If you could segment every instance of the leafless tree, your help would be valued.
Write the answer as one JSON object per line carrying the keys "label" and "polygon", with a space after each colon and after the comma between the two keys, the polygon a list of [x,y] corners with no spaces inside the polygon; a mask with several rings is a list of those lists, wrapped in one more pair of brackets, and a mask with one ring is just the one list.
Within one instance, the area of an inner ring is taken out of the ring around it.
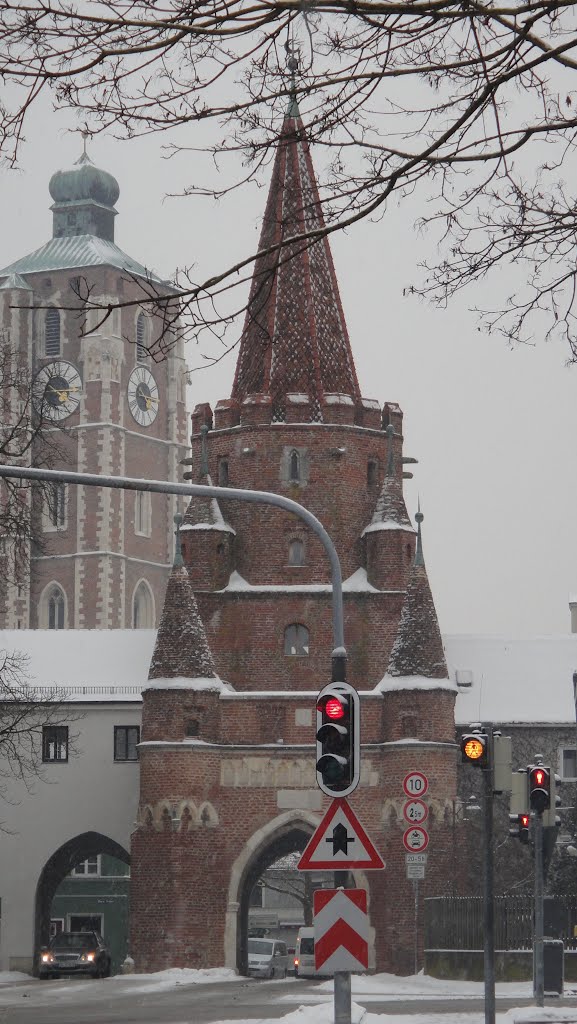
{"label": "leafless tree", "polygon": [[[80,717],[66,702],[66,691],[57,687],[48,689],[35,686],[30,682],[27,670],[28,660],[24,654],[0,649],[0,798],[9,803],[14,798],[13,787],[14,781],[22,783],[29,792],[34,782],[45,779],[45,766],[42,759],[42,731],[44,727],[54,727],[71,724]],[[69,755],[74,752],[74,737],[69,737]]]}
{"label": "leafless tree", "polygon": [[[309,140],[315,145],[325,226],[301,237],[307,245],[362,218],[382,218],[390,201],[427,199],[426,222],[440,246],[438,257],[407,290],[443,303],[459,290],[508,264],[512,270],[514,292],[483,313],[483,323],[513,342],[560,335],[568,345],[570,359],[577,359],[575,272],[576,215],[575,176],[577,35],[574,0],[315,0],[315,4],[292,0],[114,0],[78,4],[65,0],[0,0],[0,74],[7,88],[0,112],[1,153],[8,164],[16,161],[27,112],[42,91],[51,88],[56,106],[76,108],[91,132],[115,132],[124,137],[156,132],[170,139],[171,130],[199,122],[212,122],[215,170],[230,153],[238,157],[231,177],[192,186],[189,190],[219,196],[258,177],[276,140],[289,93],[297,96]],[[184,272],[179,281],[189,332],[221,331],[242,308],[255,253],[244,259],[200,283]],[[299,49],[298,73],[293,81],[286,73],[286,49],[295,71],[295,38]],[[498,292],[502,274],[492,274]],[[243,298],[229,300],[234,287]]]}

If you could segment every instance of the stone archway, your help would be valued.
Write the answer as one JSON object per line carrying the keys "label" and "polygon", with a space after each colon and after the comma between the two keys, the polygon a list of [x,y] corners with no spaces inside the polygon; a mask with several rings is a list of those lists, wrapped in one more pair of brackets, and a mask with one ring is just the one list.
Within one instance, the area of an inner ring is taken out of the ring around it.
{"label": "stone archway", "polygon": [[91,831],[79,835],[69,840],[53,853],[44,866],[38,880],[36,891],[34,925],[34,965],[38,963],[38,956],[41,946],[47,944],[49,938],[50,910],[55,893],[59,885],[75,866],[92,856],[105,853],[130,865],[130,854],[118,843],[103,834]]}
{"label": "stone archway", "polygon": [[[252,887],[270,864],[278,858],[291,852],[303,849],[320,822],[318,815],[303,810],[294,810],[285,812],[258,829],[246,843],[231,867],[225,928],[225,966],[245,974],[247,965],[248,904]],[[367,891],[368,909],[370,915],[370,888],[367,874],[360,870],[350,872],[355,885]],[[374,927],[371,926],[369,934],[369,966],[375,968]]]}

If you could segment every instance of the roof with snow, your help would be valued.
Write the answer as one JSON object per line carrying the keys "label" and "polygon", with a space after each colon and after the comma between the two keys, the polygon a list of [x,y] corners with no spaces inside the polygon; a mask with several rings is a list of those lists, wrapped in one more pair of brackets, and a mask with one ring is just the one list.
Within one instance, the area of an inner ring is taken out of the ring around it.
{"label": "roof with snow", "polygon": [[[577,634],[525,638],[496,635],[445,635],[443,639],[449,678],[457,682],[456,719],[461,727],[477,721],[501,725],[516,724],[571,725],[575,723],[572,676],[577,667]],[[31,684],[40,687],[63,687],[72,701],[93,702],[141,701],[141,692],[147,688],[148,671],[156,639],[155,630],[38,630],[0,631],[0,651],[20,651],[27,655],[25,668]],[[296,694],[283,693],[278,696],[306,701],[309,695],[312,708],[316,694],[300,692]],[[439,680],[423,680],[437,686]]]}
{"label": "roof with snow", "polygon": [[284,421],[287,394],[309,396],[312,421],[322,421],[322,407],[326,395],[338,396],[338,403],[360,401],[360,393],[328,237],[285,245],[288,239],[324,229],[325,225],[309,148],[297,106],[291,103],[284,121],[276,154],[246,315],[231,398],[241,402],[253,393],[271,395],[273,420]]}
{"label": "roof with snow", "polygon": [[158,688],[168,680],[181,678],[192,679],[217,678],[214,663],[187,570],[184,566],[175,563],[168,581],[162,615],[150,666],[149,678]]}
{"label": "roof with snow", "polygon": [[95,235],[86,234],[52,238],[44,245],[32,253],[17,260],[0,271],[0,278],[62,270],[102,266],[109,266],[125,272],[129,278],[141,278],[154,284],[163,286],[163,291],[174,291],[174,286],[163,280],[134,259],[126,254],[113,242]]}

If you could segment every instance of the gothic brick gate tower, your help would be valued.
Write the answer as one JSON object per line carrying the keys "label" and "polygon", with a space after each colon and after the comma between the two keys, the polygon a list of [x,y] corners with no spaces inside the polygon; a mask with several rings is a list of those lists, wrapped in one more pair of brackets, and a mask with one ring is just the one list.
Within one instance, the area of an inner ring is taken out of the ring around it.
{"label": "gothic brick gate tower", "polygon": [[[402,413],[396,405],[361,398],[328,241],[274,252],[275,243],[322,225],[314,172],[299,113],[293,101],[285,118],[264,219],[259,251],[274,250],[257,261],[231,399],[197,407],[192,417],[192,460],[195,480],[285,493],[315,512],[334,540],[343,566],[348,677],[361,693],[362,779],[350,802],[388,863],[386,869],[354,880],[368,889],[373,939],[373,964],[380,970],[413,971],[415,943],[415,896],[405,871],[402,779],[417,767],[428,774],[431,846],[422,894],[444,892],[450,872],[456,790],[455,687],[448,678],[436,614],[424,566],[420,535],[411,526],[402,495]],[[132,840],[131,952],[140,971],[176,966],[245,966],[248,899],[251,887],[270,863],[291,850],[302,849],[328,803],[314,784],[314,721],[315,693],[330,680],[332,641],[329,571],[322,545],[299,520],[275,508],[192,498],[185,518],[144,698],[139,819]],[[423,943],[420,918],[416,942]]]}

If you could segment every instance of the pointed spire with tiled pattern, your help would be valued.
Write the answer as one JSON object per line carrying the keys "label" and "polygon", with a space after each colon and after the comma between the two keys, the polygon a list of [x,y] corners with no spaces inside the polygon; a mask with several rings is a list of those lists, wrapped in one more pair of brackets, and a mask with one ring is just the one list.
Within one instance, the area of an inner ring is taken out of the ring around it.
{"label": "pointed spire with tiled pattern", "polygon": [[448,676],[443,646],[436,612],[425,567],[422,549],[421,528],[423,516],[419,509],[415,517],[418,525],[417,547],[396,637],[391,651],[387,675],[391,677],[423,677],[432,679],[447,680]]}
{"label": "pointed spire with tiled pattern", "polygon": [[214,663],[187,570],[182,563],[180,532],[182,517],[177,515],[175,559],[168,582],[162,614],[149,672],[149,681],[183,679],[217,679]]}
{"label": "pointed spire with tiled pattern", "polygon": [[266,394],[272,397],[272,420],[283,421],[286,416],[286,399],[289,394],[308,395],[311,420],[323,420],[324,396],[338,394],[356,405],[360,397],[358,383],[328,238],[280,246],[289,238],[324,229],[325,225],[310,153],[295,95],[291,95],[276,154],[247,310],[231,397],[242,403],[250,394]]}

